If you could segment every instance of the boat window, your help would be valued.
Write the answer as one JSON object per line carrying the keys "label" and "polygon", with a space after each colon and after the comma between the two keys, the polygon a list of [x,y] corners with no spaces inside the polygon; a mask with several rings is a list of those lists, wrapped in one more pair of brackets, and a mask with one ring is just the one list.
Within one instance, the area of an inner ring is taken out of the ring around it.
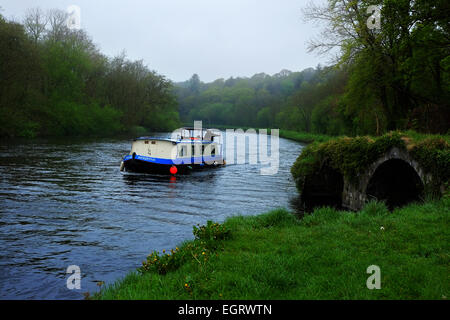
{"label": "boat window", "polygon": [[195,155],[195,146],[196,145],[192,144],[192,155],[190,156],[194,157]]}
{"label": "boat window", "polygon": [[149,144],[149,141],[145,141],[145,144]]}
{"label": "boat window", "polygon": [[205,147],[206,146],[202,145],[202,154],[204,154]]}
{"label": "boat window", "polygon": [[152,141],[152,144],[156,144],[156,141]]}
{"label": "boat window", "polygon": [[187,148],[186,146],[181,146],[180,150],[179,151],[179,156],[181,157],[185,156]]}
{"label": "boat window", "polygon": [[216,150],[215,151],[215,146],[213,146],[211,150],[211,156],[215,156]]}

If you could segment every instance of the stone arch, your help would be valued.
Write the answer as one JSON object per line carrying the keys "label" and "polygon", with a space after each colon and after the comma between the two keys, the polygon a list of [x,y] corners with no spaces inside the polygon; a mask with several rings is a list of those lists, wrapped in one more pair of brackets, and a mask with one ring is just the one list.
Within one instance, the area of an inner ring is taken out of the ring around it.
{"label": "stone arch", "polygon": [[377,168],[367,184],[366,195],[368,200],[374,199],[378,200],[385,201],[387,206],[391,209],[401,206],[414,201],[419,201],[422,197],[424,186],[419,176],[412,166],[403,160],[399,159],[391,159],[384,162]]}
{"label": "stone arch", "polygon": [[306,177],[301,196],[301,203],[304,210],[310,211],[317,207],[323,206],[342,207],[342,197],[344,182],[343,175],[338,171],[326,165],[321,168],[319,172],[313,174]]}
{"label": "stone arch", "polygon": [[[372,164],[362,173],[353,178],[353,180],[346,177],[344,181],[343,200],[342,206],[351,210],[359,210],[372,198],[366,193],[371,179],[380,166],[387,161],[395,159],[403,161],[405,166],[412,168],[419,178],[422,185],[425,186],[432,183],[433,178],[431,174],[426,174],[424,170],[419,165],[409,154],[406,150],[402,150],[396,147],[389,149],[385,154]],[[371,191],[369,187],[369,194]],[[410,173],[412,175],[411,170]]]}
{"label": "stone arch", "polygon": [[362,180],[362,186],[361,191],[366,202],[372,199],[382,200],[386,202],[389,208],[405,205],[410,202],[420,200],[423,194],[424,187],[429,178],[420,167],[417,162],[412,159],[406,151],[395,148],[391,148],[386,154],[371,165],[368,169]]}

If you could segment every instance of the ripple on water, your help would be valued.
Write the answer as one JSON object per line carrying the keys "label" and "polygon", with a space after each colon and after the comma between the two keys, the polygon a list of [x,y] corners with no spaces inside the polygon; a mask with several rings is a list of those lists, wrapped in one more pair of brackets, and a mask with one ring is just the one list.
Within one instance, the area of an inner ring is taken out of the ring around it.
{"label": "ripple on water", "polygon": [[[290,175],[290,167],[301,150],[302,145],[280,138],[280,166],[277,175],[263,176],[259,174],[260,166],[232,164],[215,170],[198,172],[185,176],[178,176],[175,182],[170,180],[168,176],[122,173],[118,169],[122,157],[129,152],[130,141],[109,139],[99,141],[70,139],[65,141],[47,140],[4,142],[0,145],[0,247],[0,298],[25,299],[82,299],[82,292],[97,291],[96,280],[112,282],[138,266],[148,253],[154,250],[170,249],[186,239],[192,239],[192,226],[210,220],[223,221],[226,217],[238,214],[256,214],[280,207],[289,207],[292,199],[297,196],[295,185]],[[67,267],[72,264],[80,265],[82,275],[82,291],[69,291],[65,285]]]}

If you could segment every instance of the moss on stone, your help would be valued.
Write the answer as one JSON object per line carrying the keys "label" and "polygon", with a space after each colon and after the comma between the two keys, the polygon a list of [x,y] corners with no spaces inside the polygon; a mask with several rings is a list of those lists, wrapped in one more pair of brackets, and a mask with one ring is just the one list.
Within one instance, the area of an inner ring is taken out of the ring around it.
{"label": "moss on stone", "polygon": [[445,184],[450,180],[450,146],[447,138],[439,136],[427,136],[415,134],[398,132],[391,132],[379,137],[370,137],[366,136],[350,138],[351,137],[342,137],[334,139],[321,143],[314,143],[309,145],[305,148],[292,167],[291,172],[295,180],[298,189],[301,193],[304,184],[305,178],[321,169],[325,165],[329,166],[342,174],[344,178],[353,183],[358,180],[358,175],[362,174],[369,166],[394,147],[408,151],[412,158],[417,161],[425,172],[431,174],[435,183],[440,185]]}

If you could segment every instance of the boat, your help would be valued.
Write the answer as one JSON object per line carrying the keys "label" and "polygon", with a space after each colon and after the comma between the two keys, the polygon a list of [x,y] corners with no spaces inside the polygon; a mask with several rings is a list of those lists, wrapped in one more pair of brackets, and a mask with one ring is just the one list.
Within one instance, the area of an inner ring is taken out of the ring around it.
{"label": "boat", "polygon": [[175,131],[170,138],[150,137],[140,137],[133,140],[130,153],[123,158],[120,167],[120,171],[170,174],[185,173],[189,171],[221,166],[225,164],[222,147],[221,134],[219,130],[193,127],[184,127]]}

